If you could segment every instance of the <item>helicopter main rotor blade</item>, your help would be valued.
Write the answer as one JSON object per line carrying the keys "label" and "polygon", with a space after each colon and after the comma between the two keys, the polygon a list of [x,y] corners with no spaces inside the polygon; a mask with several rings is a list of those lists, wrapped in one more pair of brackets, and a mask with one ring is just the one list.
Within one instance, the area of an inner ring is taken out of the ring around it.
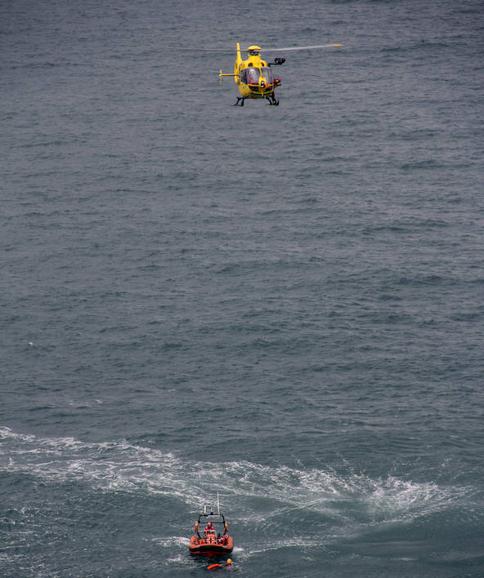
{"label": "helicopter main rotor blade", "polygon": [[180,51],[191,52],[206,52],[210,53],[227,54],[233,55],[235,48],[228,49],[226,48],[219,48],[221,49],[213,48],[177,48],[177,51],[182,52]]}
{"label": "helicopter main rotor blade", "polygon": [[334,43],[330,44],[319,45],[303,46],[296,47],[276,48],[263,48],[262,51],[265,52],[295,51],[306,50],[316,49],[329,48],[339,48],[343,46],[342,44],[338,43]]}
{"label": "helicopter main rotor blade", "polygon": [[[262,48],[261,52],[266,52],[295,51],[316,49],[333,48],[341,48],[343,45],[339,43],[329,43],[331,44],[316,45],[302,46],[278,48]],[[176,49],[177,51],[198,52],[202,52],[226,54],[233,54],[235,49],[236,48],[193,48],[181,47]],[[246,48],[241,48],[241,52],[246,52],[249,50]]]}

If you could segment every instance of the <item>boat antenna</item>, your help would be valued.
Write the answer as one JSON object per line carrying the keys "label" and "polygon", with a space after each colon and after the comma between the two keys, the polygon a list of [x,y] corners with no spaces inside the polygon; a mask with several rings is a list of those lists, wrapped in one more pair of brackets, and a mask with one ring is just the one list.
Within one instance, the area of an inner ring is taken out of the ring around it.
{"label": "boat antenna", "polygon": [[219,494],[217,491],[217,507],[218,515],[220,515],[220,505]]}

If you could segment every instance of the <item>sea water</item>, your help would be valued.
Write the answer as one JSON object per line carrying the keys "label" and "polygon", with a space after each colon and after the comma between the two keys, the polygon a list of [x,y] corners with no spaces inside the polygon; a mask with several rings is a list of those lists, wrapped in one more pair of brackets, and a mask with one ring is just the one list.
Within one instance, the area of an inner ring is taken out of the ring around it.
{"label": "sea water", "polygon": [[[484,576],[484,370],[483,7],[479,0],[254,2],[122,0],[117,2],[22,0],[0,4],[1,129],[0,282],[0,575],[7,577],[204,577],[208,562],[190,557],[186,545],[199,509],[219,495],[236,544],[233,557],[238,574],[249,577],[309,577],[476,578]],[[237,108],[233,80],[218,81],[218,70],[231,71],[236,41],[268,47],[343,43],[343,48],[282,53],[280,107],[253,100]]]}

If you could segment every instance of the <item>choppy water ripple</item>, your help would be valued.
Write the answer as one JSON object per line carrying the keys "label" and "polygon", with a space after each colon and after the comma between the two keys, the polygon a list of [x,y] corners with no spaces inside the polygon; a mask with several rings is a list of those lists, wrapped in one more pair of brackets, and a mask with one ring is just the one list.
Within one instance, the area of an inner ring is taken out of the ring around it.
{"label": "choppy water ripple", "polygon": [[[272,467],[245,461],[237,462],[204,462],[183,460],[176,455],[122,441],[116,442],[88,443],[70,438],[39,438],[35,436],[16,433],[3,427],[0,431],[0,451],[2,471],[36,477],[49,482],[85,484],[100,491],[163,495],[176,498],[193,508],[213,499],[214,488],[223,493],[224,499],[239,511],[251,521],[260,517],[260,522],[264,525],[281,516],[292,518],[293,522],[308,513],[320,514],[336,520],[341,517],[345,524],[359,522],[368,524],[392,522],[404,523],[414,518],[452,509],[476,493],[477,489],[461,486],[442,487],[432,482],[411,482],[389,476],[385,479],[372,479],[365,475],[352,473],[346,475],[329,470],[300,470],[285,466]],[[259,515],[252,510],[254,499],[262,509]],[[244,515],[244,503],[249,510]]]}
{"label": "choppy water ripple", "polygon": [[[478,0],[422,3],[356,0],[268,4],[141,0],[97,3],[39,1],[0,4],[2,103],[0,211],[0,575],[16,577],[191,576],[205,573],[206,563],[189,558],[185,546],[196,509],[219,489],[236,538],[235,564],[245,576],[441,578],[481,578],[483,571],[483,317],[482,294],[483,201],[482,6]],[[279,108],[258,101],[234,108],[233,82],[218,83],[218,69],[231,70],[232,53],[212,55],[203,48],[230,48],[238,39],[243,45],[290,46],[343,42],[343,50],[291,52],[282,68]]]}

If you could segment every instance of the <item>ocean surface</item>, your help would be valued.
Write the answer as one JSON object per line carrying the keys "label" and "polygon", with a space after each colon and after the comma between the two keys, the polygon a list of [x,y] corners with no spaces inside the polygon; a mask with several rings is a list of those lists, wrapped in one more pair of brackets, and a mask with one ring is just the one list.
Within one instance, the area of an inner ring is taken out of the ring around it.
{"label": "ocean surface", "polygon": [[[190,557],[186,545],[199,509],[219,495],[236,544],[233,556],[237,576],[264,578],[482,578],[484,571],[484,8],[481,0],[309,0],[276,2],[183,0],[1,0],[0,13],[0,575],[5,578],[194,577],[207,575],[207,561]],[[217,79],[220,68],[230,72],[236,43],[289,47],[341,42],[344,48],[282,53],[280,107],[254,100],[236,108],[233,81]]]}

